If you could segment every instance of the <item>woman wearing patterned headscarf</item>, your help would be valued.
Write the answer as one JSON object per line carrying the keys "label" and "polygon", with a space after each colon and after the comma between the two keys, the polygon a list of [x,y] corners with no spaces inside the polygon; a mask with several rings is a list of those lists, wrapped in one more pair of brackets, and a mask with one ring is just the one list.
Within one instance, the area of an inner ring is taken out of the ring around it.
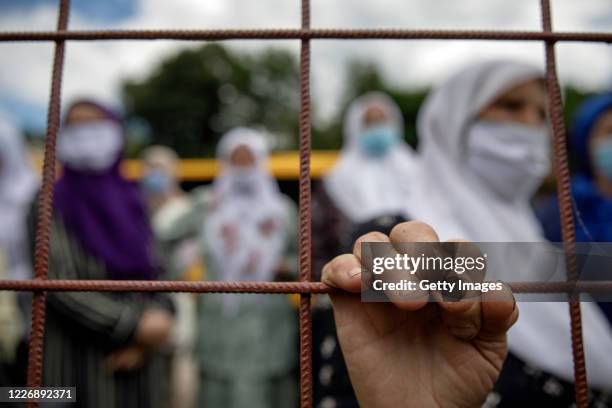
{"label": "woman wearing patterned headscarf", "polygon": [[[193,192],[194,208],[175,223],[176,234],[197,233],[205,263],[206,279],[216,281],[254,281],[263,282],[288,279],[295,276],[297,244],[295,203],[280,192],[278,185],[268,170],[268,150],[263,136],[253,129],[237,128],[222,136],[217,148],[220,170],[211,187],[204,187]],[[264,296],[253,294],[207,294],[199,298],[199,337],[197,347],[200,370],[199,406],[236,408],[245,407],[288,407],[296,405],[297,388],[294,373],[297,363],[297,328],[296,313],[285,296]]]}
{"label": "woman wearing patterned headscarf", "polygon": [[[80,101],[69,107],[58,136],[57,155],[64,168],[63,174],[56,184],[48,276],[53,279],[81,279],[152,280],[158,277],[152,236],[147,219],[147,212],[137,187],[126,181],[120,173],[124,138],[121,121],[116,114],[92,101]],[[166,386],[164,360],[157,353],[164,345],[172,324],[172,305],[162,295],[103,293],[55,292],[48,295],[43,383],[47,386],[74,386],[78,389],[77,406],[87,407],[164,406]]]}

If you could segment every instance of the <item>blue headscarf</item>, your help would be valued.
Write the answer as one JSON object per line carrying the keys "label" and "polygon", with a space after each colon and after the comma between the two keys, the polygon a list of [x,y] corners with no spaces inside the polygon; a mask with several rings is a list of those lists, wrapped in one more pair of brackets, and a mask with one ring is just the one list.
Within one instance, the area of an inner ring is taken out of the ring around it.
{"label": "blue headscarf", "polygon": [[572,187],[576,209],[580,218],[576,226],[576,237],[578,241],[612,242],[612,200],[601,195],[594,184],[589,149],[589,140],[597,120],[605,113],[612,108],[612,93],[607,93],[587,100],[579,109],[575,117],[572,133],[571,144],[580,166],[572,183]]}
{"label": "blue headscarf", "polygon": [[591,178],[591,165],[589,151],[589,139],[594,126],[601,115],[612,108],[612,93],[606,93],[587,99],[580,107],[575,116],[571,134],[571,147],[576,158],[579,162],[578,171]]}
{"label": "blue headscarf", "polygon": [[[578,160],[578,173],[572,181],[572,191],[574,199],[576,226],[576,240],[580,242],[612,242],[612,200],[601,195],[594,184],[591,161],[589,151],[589,141],[594,127],[598,119],[609,110],[612,109],[612,92],[587,99],[581,106],[576,114],[572,130],[571,146]],[[600,307],[612,325],[612,303],[606,302],[598,302]]]}

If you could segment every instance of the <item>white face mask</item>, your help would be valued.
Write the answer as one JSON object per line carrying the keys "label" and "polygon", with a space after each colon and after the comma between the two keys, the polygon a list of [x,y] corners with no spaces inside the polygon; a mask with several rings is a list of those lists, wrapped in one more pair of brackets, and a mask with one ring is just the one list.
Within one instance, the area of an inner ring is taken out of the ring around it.
{"label": "white face mask", "polygon": [[244,168],[238,167],[233,167],[230,171],[232,184],[232,188],[233,192],[237,194],[245,197],[254,195],[256,193],[257,181],[260,176],[258,172],[255,168],[249,167]]}
{"label": "white face mask", "polygon": [[519,198],[529,197],[534,193],[550,170],[550,141],[546,127],[536,128],[523,125],[482,121],[478,121],[473,124],[469,130],[467,144],[467,163],[470,170],[486,187],[504,199],[510,201]]}
{"label": "white face mask", "polygon": [[76,170],[93,171],[101,171],[106,170],[112,166],[118,158],[123,145],[122,131],[120,125],[110,120],[69,125],[63,128],[58,136],[57,155],[58,159],[64,164]]}

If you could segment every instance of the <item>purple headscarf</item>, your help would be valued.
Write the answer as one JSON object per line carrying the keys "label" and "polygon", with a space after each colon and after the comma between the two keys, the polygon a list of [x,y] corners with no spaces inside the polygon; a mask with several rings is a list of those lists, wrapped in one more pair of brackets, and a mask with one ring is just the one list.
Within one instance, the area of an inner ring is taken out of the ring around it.
{"label": "purple headscarf", "polygon": [[[137,186],[127,181],[121,176],[119,167],[122,159],[121,154],[112,167],[104,172],[91,173],[76,170],[65,165],[63,174],[56,184],[55,191],[54,209],[64,222],[66,228],[86,251],[105,264],[111,279],[139,279],[150,280],[156,277],[156,268],[152,253],[152,234],[148,220],[147,211]],[[105,114],[106,118],[121,124],[121,120],[117,114],[92,101],[82,100],[73,104],[67,112],[78,106],[88,105],[96,108]]]}

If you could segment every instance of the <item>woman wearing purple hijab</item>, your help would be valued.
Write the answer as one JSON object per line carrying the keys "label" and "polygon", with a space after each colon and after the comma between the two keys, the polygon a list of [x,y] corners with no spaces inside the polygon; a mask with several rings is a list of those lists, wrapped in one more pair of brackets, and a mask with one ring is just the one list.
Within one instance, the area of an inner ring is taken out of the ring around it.
{"label": "woman wearing purple hijab", "polygon": [[[136,186],[125,180],[120,173],[124,139],[121,120],[116,114],[92,101],[79,101],[68,109],[57,141],[57,157],[65,168],[55,187],[54,214],[51,239],[49,274],[50,279],[110,279],[155,280],[158,272],[153,253],[154,245],[145,207]],[[148,295],[133,293],[49,293],[45,337],[44,386],[73,386],[77,388],[77,407],[166,407],[167,387],[165,359],[159,352],[164,346],[172,325],[172,306],[164,295]]]}

